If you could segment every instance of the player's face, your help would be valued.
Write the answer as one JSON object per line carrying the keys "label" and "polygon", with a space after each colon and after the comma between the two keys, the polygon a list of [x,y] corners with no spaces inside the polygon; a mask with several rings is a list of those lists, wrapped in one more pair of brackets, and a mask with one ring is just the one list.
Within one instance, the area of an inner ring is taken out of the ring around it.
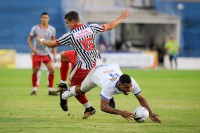
{"label": "player's face", "polygon": [[49,15],[42,15],[41,18],[41,23],[44,24],[48,24],[49,20]]}
{"label": "player's face", "polygon": [[120,90],[126,95],[128,95],[130,92],[132,87],[132,83],[123,83],[125,84],[120,83],[118,84],[119,90]]}
{"label": "player's face", "polygon": [[66,20],[66,26],[71,30],[73,30],[75,25],[75,21],[74,20],[70,21],[67,19]]}

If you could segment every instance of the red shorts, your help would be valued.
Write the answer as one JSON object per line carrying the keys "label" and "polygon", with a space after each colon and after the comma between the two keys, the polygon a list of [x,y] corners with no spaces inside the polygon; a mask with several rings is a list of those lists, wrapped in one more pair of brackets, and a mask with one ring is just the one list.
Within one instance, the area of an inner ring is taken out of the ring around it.
{"label": "red shorts", "polygon": [[33,68],[38,66],[39,68],[41,66],[41,62],[45,63],[46,64],[52,61],[49,55],[40,56],[38,55],[32,55],[32,66]]}
{"label": "red shorts", "polygon": [[[65,51],[64,54],[65,56],[71,64],[72,70],[71,68],[70,76],[69,81],[70,79],[70,86],[72,86],[76,85],[80,86],[83,81],[92,68],[89,70],[83,69],[79,67],[76,66],[77,55],[75,51],[73,50],[69,50],[71,51]],[[94,64],[93,68],[95,66]]]}

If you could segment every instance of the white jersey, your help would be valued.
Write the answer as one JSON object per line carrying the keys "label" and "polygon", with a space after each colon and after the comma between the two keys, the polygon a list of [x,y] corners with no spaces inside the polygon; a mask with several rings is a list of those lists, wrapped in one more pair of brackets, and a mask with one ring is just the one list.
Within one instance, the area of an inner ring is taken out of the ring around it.
{"label": "white jersey", "polygon": [[101,57],[97,49],[96,48],[95,39],[96,33],[105,31],[104,30],[104,26],[102,25],[94,24],[91,24],[87,25],[79,25],[81,26],[72,30],[72,31],[65,34],[57,40],[58,45],[71,45],[77,53],[78,57],[77,66],[84,69],[91,69],[95,64],[97,59],[101,59]]}
{"label": "white jersey", "polygon": [[[100,95],[107,100],[109,100],[116,94],[120,94],[124,92],[120,91],[119,91],[116,85],[119,79],[119,78],[122,74],[122,73],[120,69],[118,64],[116,63],[115,63],[108,65],[104,65],[98,66],[96,67],[92,77],[92,82],[93,82],[102,88]],[[140,93],[141,90],[139,86],[136,81],[132,78],[131,77],[132,82],[132,85],[131,92],[136,95],[139,93]]]}
{"label": "white jersey", "polygon": [[40,25],[35,25],[37,26],[33,26],[29,35],[33,37],[34,41],[33,39],[33,44],[34,48],[38,51],[39,55],[49,55],[51,52],[51,48],[40,43],[37,39],[39,36],[45,37],[43,38],[48,41],[49,40],[53,40],[51,39],[55,38],[56,34],[56,31],[54,27],[50,25],[48,25],[48,28],[44,29],[43,27],[42,29]]}

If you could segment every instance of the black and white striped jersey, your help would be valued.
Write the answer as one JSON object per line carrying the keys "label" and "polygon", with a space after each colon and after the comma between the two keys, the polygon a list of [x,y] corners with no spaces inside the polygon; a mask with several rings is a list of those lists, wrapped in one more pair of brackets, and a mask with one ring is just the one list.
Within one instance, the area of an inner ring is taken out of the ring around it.
{"label": "black and white striped jersey", "polygon": [[103,32],[104,30],[104,25],[94,24],[91,24],[87,25],[78,25],[80,26],[67,33],[63,35],[63,36],[56,40],[59,46],[60,45],[71,45],[77,53],[78,57],[77,65],[81,68],[84,69],[89,69],[93,67],[96,62],[97,59],[101,59],[101,56],[96,47],[95,37],[98,32]]}

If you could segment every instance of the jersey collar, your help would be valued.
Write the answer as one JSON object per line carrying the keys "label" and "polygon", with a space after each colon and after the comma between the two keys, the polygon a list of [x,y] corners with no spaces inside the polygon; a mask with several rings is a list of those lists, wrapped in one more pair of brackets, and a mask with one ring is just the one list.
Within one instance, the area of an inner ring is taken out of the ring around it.
{"label": "jersey collar", "polygon": [[82,24],[78,24],[76,25],[75,25],[73,29],[79,28],[80,27],[84,25]]}

